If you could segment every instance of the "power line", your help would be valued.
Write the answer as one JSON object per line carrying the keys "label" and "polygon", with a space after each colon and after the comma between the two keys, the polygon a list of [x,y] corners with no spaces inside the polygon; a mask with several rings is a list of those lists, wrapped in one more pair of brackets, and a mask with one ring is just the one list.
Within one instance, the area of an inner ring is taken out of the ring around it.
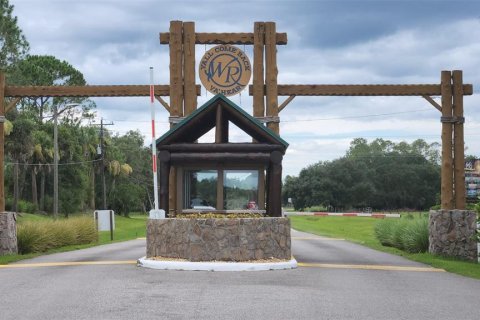
{"label": "power line", "polygon": [[418,112],[430,111],[431,110],[429,107],[428,109],[424,109],[408,111],[389,113],[373,114],[354,116],[333,117],[329,118],[318,118],[304,119],[290,120],[286,120],[282,121],[283,123],[288,122],[297,122],[318,121],[326,121],[331,120],[348,119],[359,118],[378,117],[391,115],[404,114]]}
{"label": "power line", "polygon": [[[32,163],[10,162],[5,162],[6,165],[13,165],[32,166],[52,166],[55,164],[53,163],[40,163],[36,164]],[[99,159],[95,160],[81,161],[75,162],[61,163],[57,164],[60,166],[73,165],[83,164],[92,163],[98,162],[103,160],[102,159]]]}

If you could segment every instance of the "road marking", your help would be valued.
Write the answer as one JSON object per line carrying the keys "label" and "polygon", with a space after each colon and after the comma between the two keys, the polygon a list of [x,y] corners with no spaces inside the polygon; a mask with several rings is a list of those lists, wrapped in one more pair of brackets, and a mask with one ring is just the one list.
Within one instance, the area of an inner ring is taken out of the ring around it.
{"label": "road marking", "polygon": [[377,265],[361,265],[339,264],[331,264],[313,263],[309,263],[297,262],[298,266],[301,267],[325,268],[338,269],[349,269],[372,270],[397,271],[423,272],[446,272],[445,270],[441,269],[425,267],[417,267],[399,266]]}
{"label": "road marking", "polygon": [[120,261],[89,261],[55,262],[36,263],[26,264],[18,264],[0,265],[0,269],[28,268],[41,267],[48,267],[67,266],[71,266],[94,265],[118,265],[133,264],[137,264],[137,260],[124,260]]}
{"label": "road marking", "polygon": [[319,237],[292,237],[292,239],[297,240],[314,240],[331,241],[344,241],[346,240],[341,238],[337,238]]}

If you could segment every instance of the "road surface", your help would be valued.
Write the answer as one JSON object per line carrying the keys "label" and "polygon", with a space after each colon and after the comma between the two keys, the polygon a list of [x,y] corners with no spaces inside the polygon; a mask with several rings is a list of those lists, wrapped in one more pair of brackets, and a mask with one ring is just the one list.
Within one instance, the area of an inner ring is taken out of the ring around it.
{"label": "road surface", "polygon": [[42,320],[67,319],[301,319],[480,319],[480,281],[448,273],[399,257],[376,251],[339,239],[331,239],[293,231],[292,236],[293,253],[299,264],[299,268],[294,270],[249,272],[208,272],[164,271],[136,267],[135,260],[145,254],[145,240],[136,240],[91,248],[77,251],[50,255],[22,261],[16,264],[0,267],[0,319],[38,319]]}

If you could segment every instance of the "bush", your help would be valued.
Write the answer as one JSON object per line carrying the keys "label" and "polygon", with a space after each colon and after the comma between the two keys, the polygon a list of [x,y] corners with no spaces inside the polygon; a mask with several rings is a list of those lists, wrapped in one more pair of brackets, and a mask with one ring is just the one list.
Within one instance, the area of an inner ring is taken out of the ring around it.
{"label": "bush", "polygon": [[404,250],[411,253],[427,252],[429,245],[428,220],[424,218],[420,218],[408,222],[405,227],[405,231],[401,239]]}
{"label": "bush", "polygon": [[17,231],[18,249],[20,254],[43,252],[52,249],[70,245],[93,243],[98,240],[98,234],[93,220],[89,217],[74,217],[65,220],[47,221],[31,221],[18,225]]}
{"label": "bush", "polygon": [[412,219],[387,219],[379,221],[375,226],[375,235],[382,245],[394,247],[411,253],[426,252],[428,249],[429,244],[428,235],[428,219],[423,217]]}
{"label": "bush", "polygon": [[35,213],[36,209],[35,205],[33,203],[23,200],[19,200],[18,203],[18,212],[29,213]]}

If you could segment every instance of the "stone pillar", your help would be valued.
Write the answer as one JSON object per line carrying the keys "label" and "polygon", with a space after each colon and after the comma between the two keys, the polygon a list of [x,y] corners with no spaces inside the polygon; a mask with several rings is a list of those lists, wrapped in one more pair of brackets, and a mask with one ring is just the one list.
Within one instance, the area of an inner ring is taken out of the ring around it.
{"label": "stone pillar", "polygon": [[478,253],[476,236],[476,223],[477,215],[475,211],[455,210],[440,210],[436,211],[430,211],[429,226],[429,253],[453,257],[464,260],[477,261],[478,257]]}
{"label": "stone pillar", "polygon": [[17,254],[18,252],[17,242],[16,225],[16,214],[13,212],[2,212],[0,215],[0,255],[13,254]]}

